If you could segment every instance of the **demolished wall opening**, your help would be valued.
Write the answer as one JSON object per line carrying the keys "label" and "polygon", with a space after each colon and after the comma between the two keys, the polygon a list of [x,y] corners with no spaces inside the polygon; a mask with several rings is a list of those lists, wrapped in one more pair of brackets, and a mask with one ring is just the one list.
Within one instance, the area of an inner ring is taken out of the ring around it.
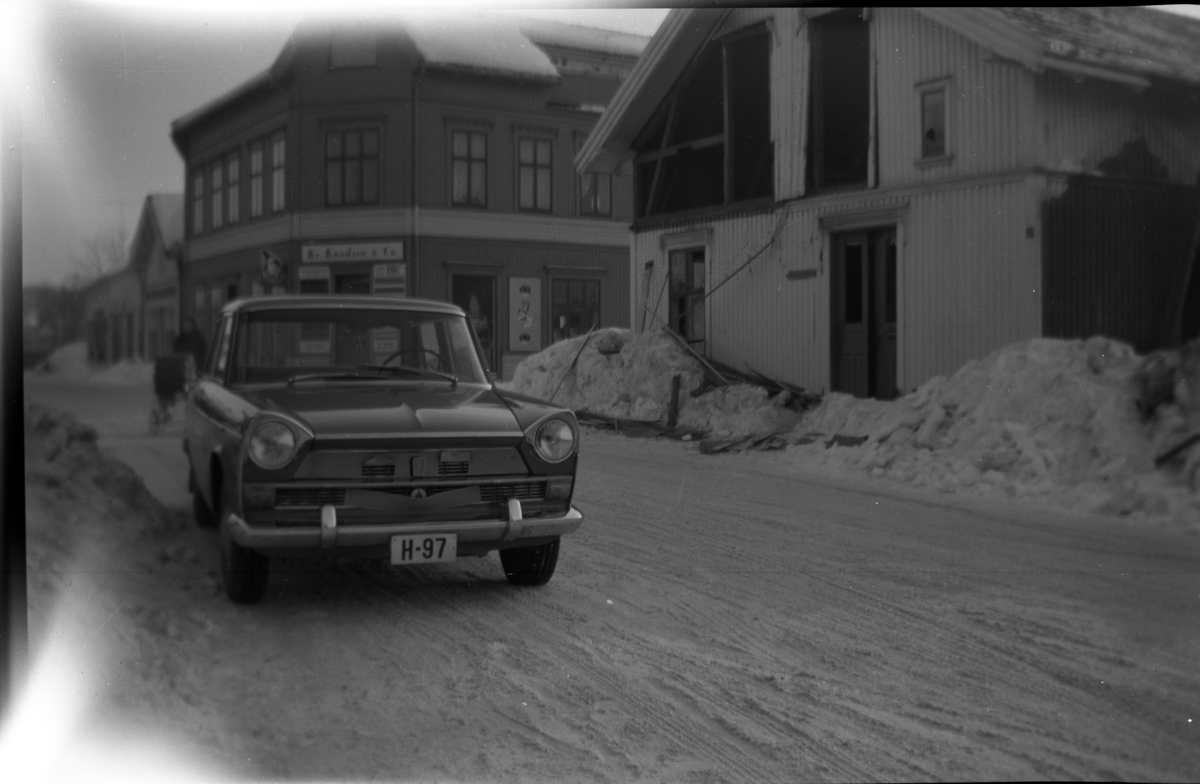
{"label": "demolished wall opening", "polygon": [[811,91],[807,174],[809,190],[854,186],[865,187],[868,183],[868,161],[870,142],[870,83],[869,28],[862,9],[847,9],[811,19]]}

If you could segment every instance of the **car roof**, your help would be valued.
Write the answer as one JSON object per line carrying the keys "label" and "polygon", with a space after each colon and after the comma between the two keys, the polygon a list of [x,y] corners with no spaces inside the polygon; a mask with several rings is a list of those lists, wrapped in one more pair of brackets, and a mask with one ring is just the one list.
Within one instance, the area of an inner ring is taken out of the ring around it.
{"label": "car roof", "polygon": [[287,294],[247,297],[237,299],[223,306],[222,313],[252,312],[283,309],[315,308],[381,309],[443,313],[449,315],[465,315],[463,310],[457,306],[447,302],[423,299],[374,295]]}

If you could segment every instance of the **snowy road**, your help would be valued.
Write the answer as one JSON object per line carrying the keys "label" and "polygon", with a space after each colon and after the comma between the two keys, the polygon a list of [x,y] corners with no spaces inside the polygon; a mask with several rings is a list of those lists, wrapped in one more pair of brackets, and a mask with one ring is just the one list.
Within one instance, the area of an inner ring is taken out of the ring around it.
{"label": "snowy road", "polygon": [[[496,557],[418,569],[292,567],[276,573],[263,605],[236,608],[215,591],[213,534],[185,526],[151,537],[110,537],[101,550],[131,565],[108,573],[101,602],[134,607],[154,632],[139,637],[146,654],[112,675],[125,709],[192,741],[187,753],[215,760],[242,775],[290,778],[545,782],[788,782],[814,780],[1075,779],[1195,780],[1200,774],[1200,537],[1122,520],[1073,517],[1007,503],[946,498],[782,467],[770,454],[706,457],[683,443],[639,440],[585,430],[577,504],[587,515],[579,534],[565,540],[557,574],[544,589],[517,589],[506,585]],[[100,444],[138,470],[159,497],[179,506],[188,500],[178,433],[145,435],[149,392],[26,376],[28,400],[73,411],[101,431]],[[168,547],[182,547],[199,559],[159,557]]]}

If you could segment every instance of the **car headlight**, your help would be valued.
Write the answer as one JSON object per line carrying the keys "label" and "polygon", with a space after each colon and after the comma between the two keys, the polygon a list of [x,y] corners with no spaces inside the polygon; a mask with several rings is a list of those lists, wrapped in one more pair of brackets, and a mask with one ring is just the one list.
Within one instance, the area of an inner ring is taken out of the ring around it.
{"label": "car headlight", "polygon": [[550,419],[539,426],[534,436],[533,443],[538,454],[545,460],[549,462],[560,462],[570,456],[574,452],[576,437],[575,431],[569,423],[560,419]]}
{"label": "car headlight", "polygon": [[276,421],[268,421],[258,426],[249,438],[248,451],[251,459],[262,468],[275,469],[288,463],[296,453],[297,441],[294,431],[284,423]]}

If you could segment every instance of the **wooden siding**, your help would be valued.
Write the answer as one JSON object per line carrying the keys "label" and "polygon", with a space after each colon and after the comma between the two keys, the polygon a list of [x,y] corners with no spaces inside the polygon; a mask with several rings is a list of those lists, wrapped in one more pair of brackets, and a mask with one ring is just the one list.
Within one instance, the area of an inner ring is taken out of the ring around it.
{"label": "wooden siding", "polygon": [[777,9],[774,25],[774,38],[771,59],[771,113],[772,135],[775,147],[775,192],[777,201],[804,196],[807,137],[809,77],[809,42],[806,19],[801,9]]}
{"label": "wooden siding", "polygon": [[[1020,99],[1025,92],[1023,83],[1034,76],[1016,65],[995,60],[985,49],[908,8],[873,8],[872,28],[877,59],[879,185],[883,187],[1007,171],[1016,168],[1022,159],[1022,134],[1033,107]],[[949,79],[947,94],[947,146],[953,157],[948,163],[919,166],[921,126],[918,84],[945,78]]]}
{"label": "wooden siding", "polygon": [[1200,114],[1195,109],[1195,104],[1149,93],[1138,95],[1128,87],[1091,80],[1077,81],[1063,75],[1047,73],[1037,81],[1045,142],[1044,157],[1039,163],[1052,170],[1067,173],[1090,173],[1105,159],[1119,152],[1126,142],[1142,139],[1156,159],[1165,164],[1171,181],[1190,186],[1195,184],[1200,166]]}
{"label": "wooden siding", "polygon": [[[903,190],[798,201],[772,211],[689,223],[639,233],[634,242],[630,265],[638,287],[633,296],[634,327],[641,328],[647,298],[650,313],[644,320],[647,328],[657,328],[666,317],[664,237],[709,229],[707,285],[710,291],[775,238],[775,244],[709,297],[707,315],[709,356],[741,369],[747,363],[759,371],[822,392],[830,385],[829,240],[839,221],[865,215],[866,225],[891,226],[888,217],[871,224],[873,214],[896,213],[898,219],[898,387],[906,393],[934,375],[951,373],[967,361],[1015,341],[1036,336],[1040,329],[1040,286],[1037,206],[1041,190],[1030,181],[1010,179],[938,190]],[[646,261],[654,261],[648,290],[641,278]]]}

